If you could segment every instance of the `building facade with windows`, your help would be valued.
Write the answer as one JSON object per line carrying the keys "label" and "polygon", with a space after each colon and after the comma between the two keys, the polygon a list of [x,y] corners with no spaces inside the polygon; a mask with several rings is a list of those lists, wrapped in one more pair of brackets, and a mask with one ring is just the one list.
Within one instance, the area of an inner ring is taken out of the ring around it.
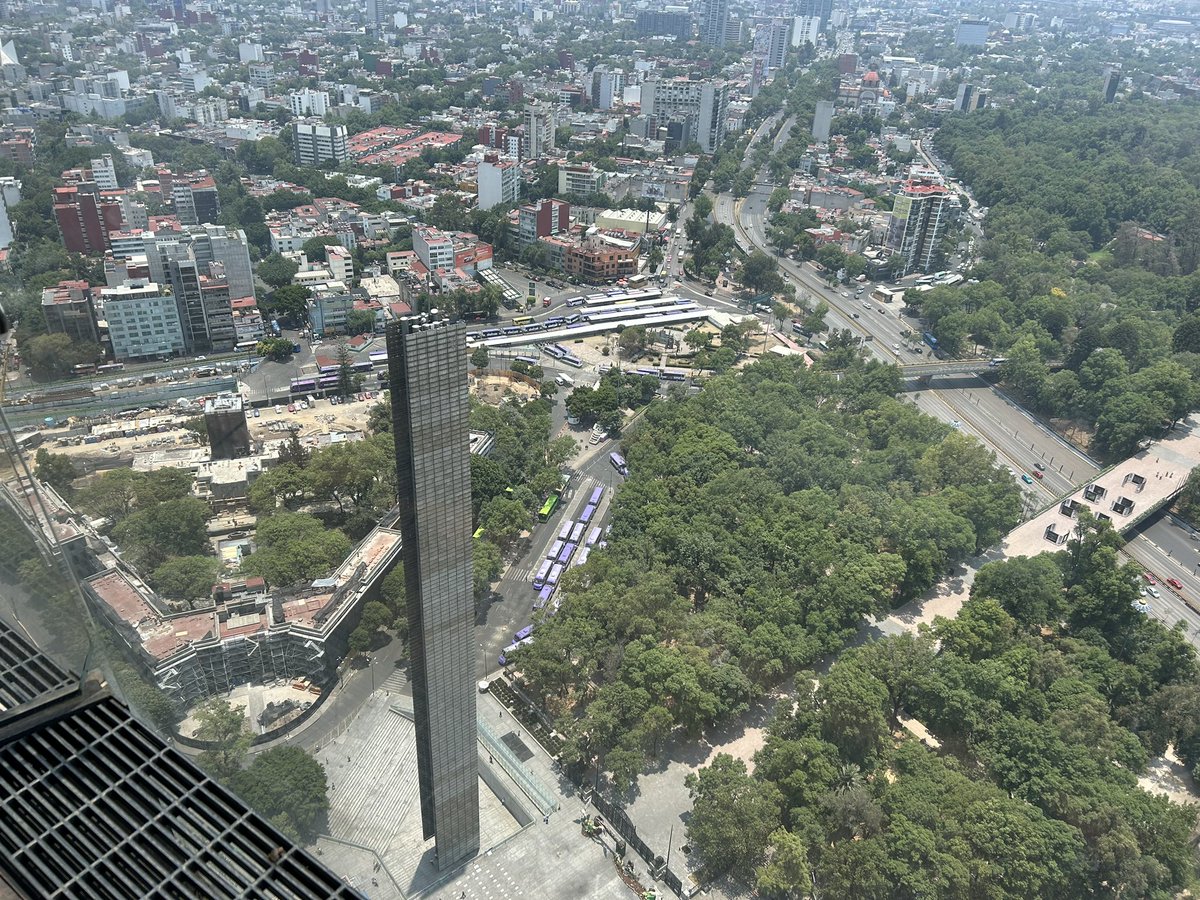
{"label": "building facade with windows", "polygon": [[162,358],[178,355],[186,351],[177,304],[173,295],[158,284],[144,279],[134,279],[112,287],[100,288],[104,317],[108,324],[110,339],[114,358],[119,361]]}
{"label": "building facade with windows", "polygon": [[909,179],[895,198],[889,226],[888,245],[893,251],[892,275],[900,278],[915,271],[929,273],[936,269],[940,259],[942,238],[952,215],[951,192],[942,185],[927,180]]}
{"label": "building facade with windows", "polygon": [[466,324],[407,318],[388,325],[387,340],[403,563],[406,581],[418,777],[424,837],[436,840],[436,865],[446,872],[478,853],[479,846],[478,731],[476,715],[471,483],[469,458]]}

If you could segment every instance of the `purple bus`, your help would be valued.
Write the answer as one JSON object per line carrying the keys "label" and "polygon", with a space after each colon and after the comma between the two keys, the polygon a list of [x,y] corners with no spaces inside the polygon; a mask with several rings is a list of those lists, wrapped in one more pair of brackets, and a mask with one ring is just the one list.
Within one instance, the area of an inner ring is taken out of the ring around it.
{"label": "purple bus", "polygon": [[589,504],[583,511],[580,517],[579,522],[580,524],[585,525],[589,523],[595,512],[595,506]]}
{"label": "purple bus", "polygon": [[534,589],[539,590],[544,587],[546,577],[550,569],[552,564],[549,559],[545,559],[534,576],[532,582]]}
{"label": "purple bus", "polygon": [[585,547],[588,548],[595,547],[600,538],[601,533],[601,528],[597,526],[592,529],[585,542]]}
{"label": "purple bus", "polygon": [[628,470],[626,462],[623,456],[613,451],[610,455],[610,462],[620,475],[624,476],[628,476]]}
{"label": "purple bus", "polygon": [[580,522],[574,526],[569,539],[572,544],[578,544],[582,539],[586,526],[584,522]]}
{"label": "purple bus", "polygon": [[594,506],[598,506],[604,491],[604,486],[600,486],[595,488],[591,495],[589,502],[589,505]]}
{"label": "purple bus", "polygon": [[563,570],[564,566],[559,564],[555,564],[550,571],[547,581],[547,585],[551,587],[556,587]]}
{"label": "purple bus", "polygon": [[515,643],[519,643],[530,637],[531,637],[535,627],[531,624],[516,632],[513,639]]}
{"label": "purple bus", "polygon": [[498,658],[498,662],[500,666],[505,666],[508,662],[508,658],[518,649],[522,646],[532,643],[533,637],[529,636],[506,647],[500,654]]}
{"label": "purple bus", "polygon": [[534,610],[539,610],[544,609],[556,590],[553,586],[545,585],[540,591],[534,605]]}
{"label": "purple bus", "polygon": [[574,524],[573,520],[567,520],[563,522],[558,535],[558,539],[562,541],[568,540]]}
{"label": "purple bus", "polygon": [[574,554],[578,546],[573,543],[566,543],[555,561],[559,566],[565,566]]}
{"label": "purple bus", "polygon": [[556,559],[566,541],[560,540],[556,540],[552,545],[546,556],[547,559],[552,560]]}

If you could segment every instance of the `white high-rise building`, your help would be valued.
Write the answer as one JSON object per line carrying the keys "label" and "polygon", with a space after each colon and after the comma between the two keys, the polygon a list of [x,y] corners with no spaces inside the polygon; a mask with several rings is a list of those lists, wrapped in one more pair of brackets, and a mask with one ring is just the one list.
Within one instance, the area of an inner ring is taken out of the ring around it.
{"label": "white high-rise building", "polygon": [[812,133],[814,140],[824,143],[829,140],[834,112],[834,102],[822,100],[817,102],[813,120]]}
{"label": "white high-rise building", "polygon": [[719,147],[725,136],[729,89],[726,82],[719,80],[691,81],[683,78],[667,79],[650,78],[643,84],[641,95],[642,113],[650,120],[652,131],[675,124],[682,126],[681,144],[696,141],[705,153],[713,153]]}
{"label": "white high-rise building", "polygon": [[90,162],[93,179],[100,190],[117,190],[119,187],[112,155],[105,154],[99,158],[93,159]]}
{"label": "white high-rise building", "polygon": [[782,68],[786,60],[789,43],[789,38],[792,22],[789,18],[775,18],[763,26],[766,31],[766,59],[768,70],[774,70]]}
{"label": "white high-rise building", "polygon": [[498,154],[488,153],[479,164],[477,174],[478,209],[486,210],[498,205],[517,203],[520,197],[521,177],[518,161],[511,159],[501,159]]}
{"label": "white high-rise building", "polygon": [[18,179],[9,176],[0,177],[0,249],[7,249],[12,243],[14,238],[9,211],[10,208],[21,201],[21,192],[22,184]]}
{"label": "white high-rise building", "polygon": [[345,125],[327,125],[318,120],[293,122],[293,146],[296,164],[315,167],[344,161],[348,155],[347,144],[348,132]]}
{"label": "white high-rise building", "polygon": [[297,117],[304,117],[311,116],[322,117],[326,115],[329,109],[330,97],[327,91],[314,90],[306,88],[299,91],[293,91],[290,95],[290,104],[293,115]]}
{"label": "white high-rise building", "polygon": [[815,46],[821,33],[821,20],[814,16],[798,16],[793,19],[791,44],[794,49],[806,44]]}
{"label": "white high-rise building", "polygon": [[524,112],[525,142],[524,158],[536,159],[546,155],[548,151],[555,149],[556,116],[553,107],[541,101],[534,101],[525,105]]}

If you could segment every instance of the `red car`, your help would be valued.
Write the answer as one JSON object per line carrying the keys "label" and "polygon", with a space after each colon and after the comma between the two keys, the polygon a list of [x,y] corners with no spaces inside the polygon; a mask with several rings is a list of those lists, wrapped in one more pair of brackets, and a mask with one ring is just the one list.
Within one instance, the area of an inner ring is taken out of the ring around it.
{"label": "red car", "polygon": [[1042,472],[1035,469],[1032,473],[1034,477],[1039,480],[1043,480],[1044,476]]}
{"label": "red car", "polygon": [[1173,588],[1177,590],[1181,590],[1183,586],[1179,580],[1175,578],[1166,578],[1166,583]]}
{"label": "red car", "polygon": [[1142,574],[1144,578],[1149,584],[1154,585],[1158,583],[1156,578],[1153,573],[1145,570]]}

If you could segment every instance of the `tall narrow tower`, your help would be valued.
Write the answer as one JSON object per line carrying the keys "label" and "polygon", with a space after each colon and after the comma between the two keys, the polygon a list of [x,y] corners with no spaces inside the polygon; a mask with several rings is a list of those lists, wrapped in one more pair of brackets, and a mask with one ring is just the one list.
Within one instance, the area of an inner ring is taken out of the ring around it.
{"label": "tall narrow tower", "polygon": [[386,330],[400,516],[410,632],[410,651],[422,823],[425,838],[435,837],[439,870],[445,871],[478,853],[479,844],[478,752],[472,627],[474,618],[466,340],[464,324],[410,317],[391,324]]}

